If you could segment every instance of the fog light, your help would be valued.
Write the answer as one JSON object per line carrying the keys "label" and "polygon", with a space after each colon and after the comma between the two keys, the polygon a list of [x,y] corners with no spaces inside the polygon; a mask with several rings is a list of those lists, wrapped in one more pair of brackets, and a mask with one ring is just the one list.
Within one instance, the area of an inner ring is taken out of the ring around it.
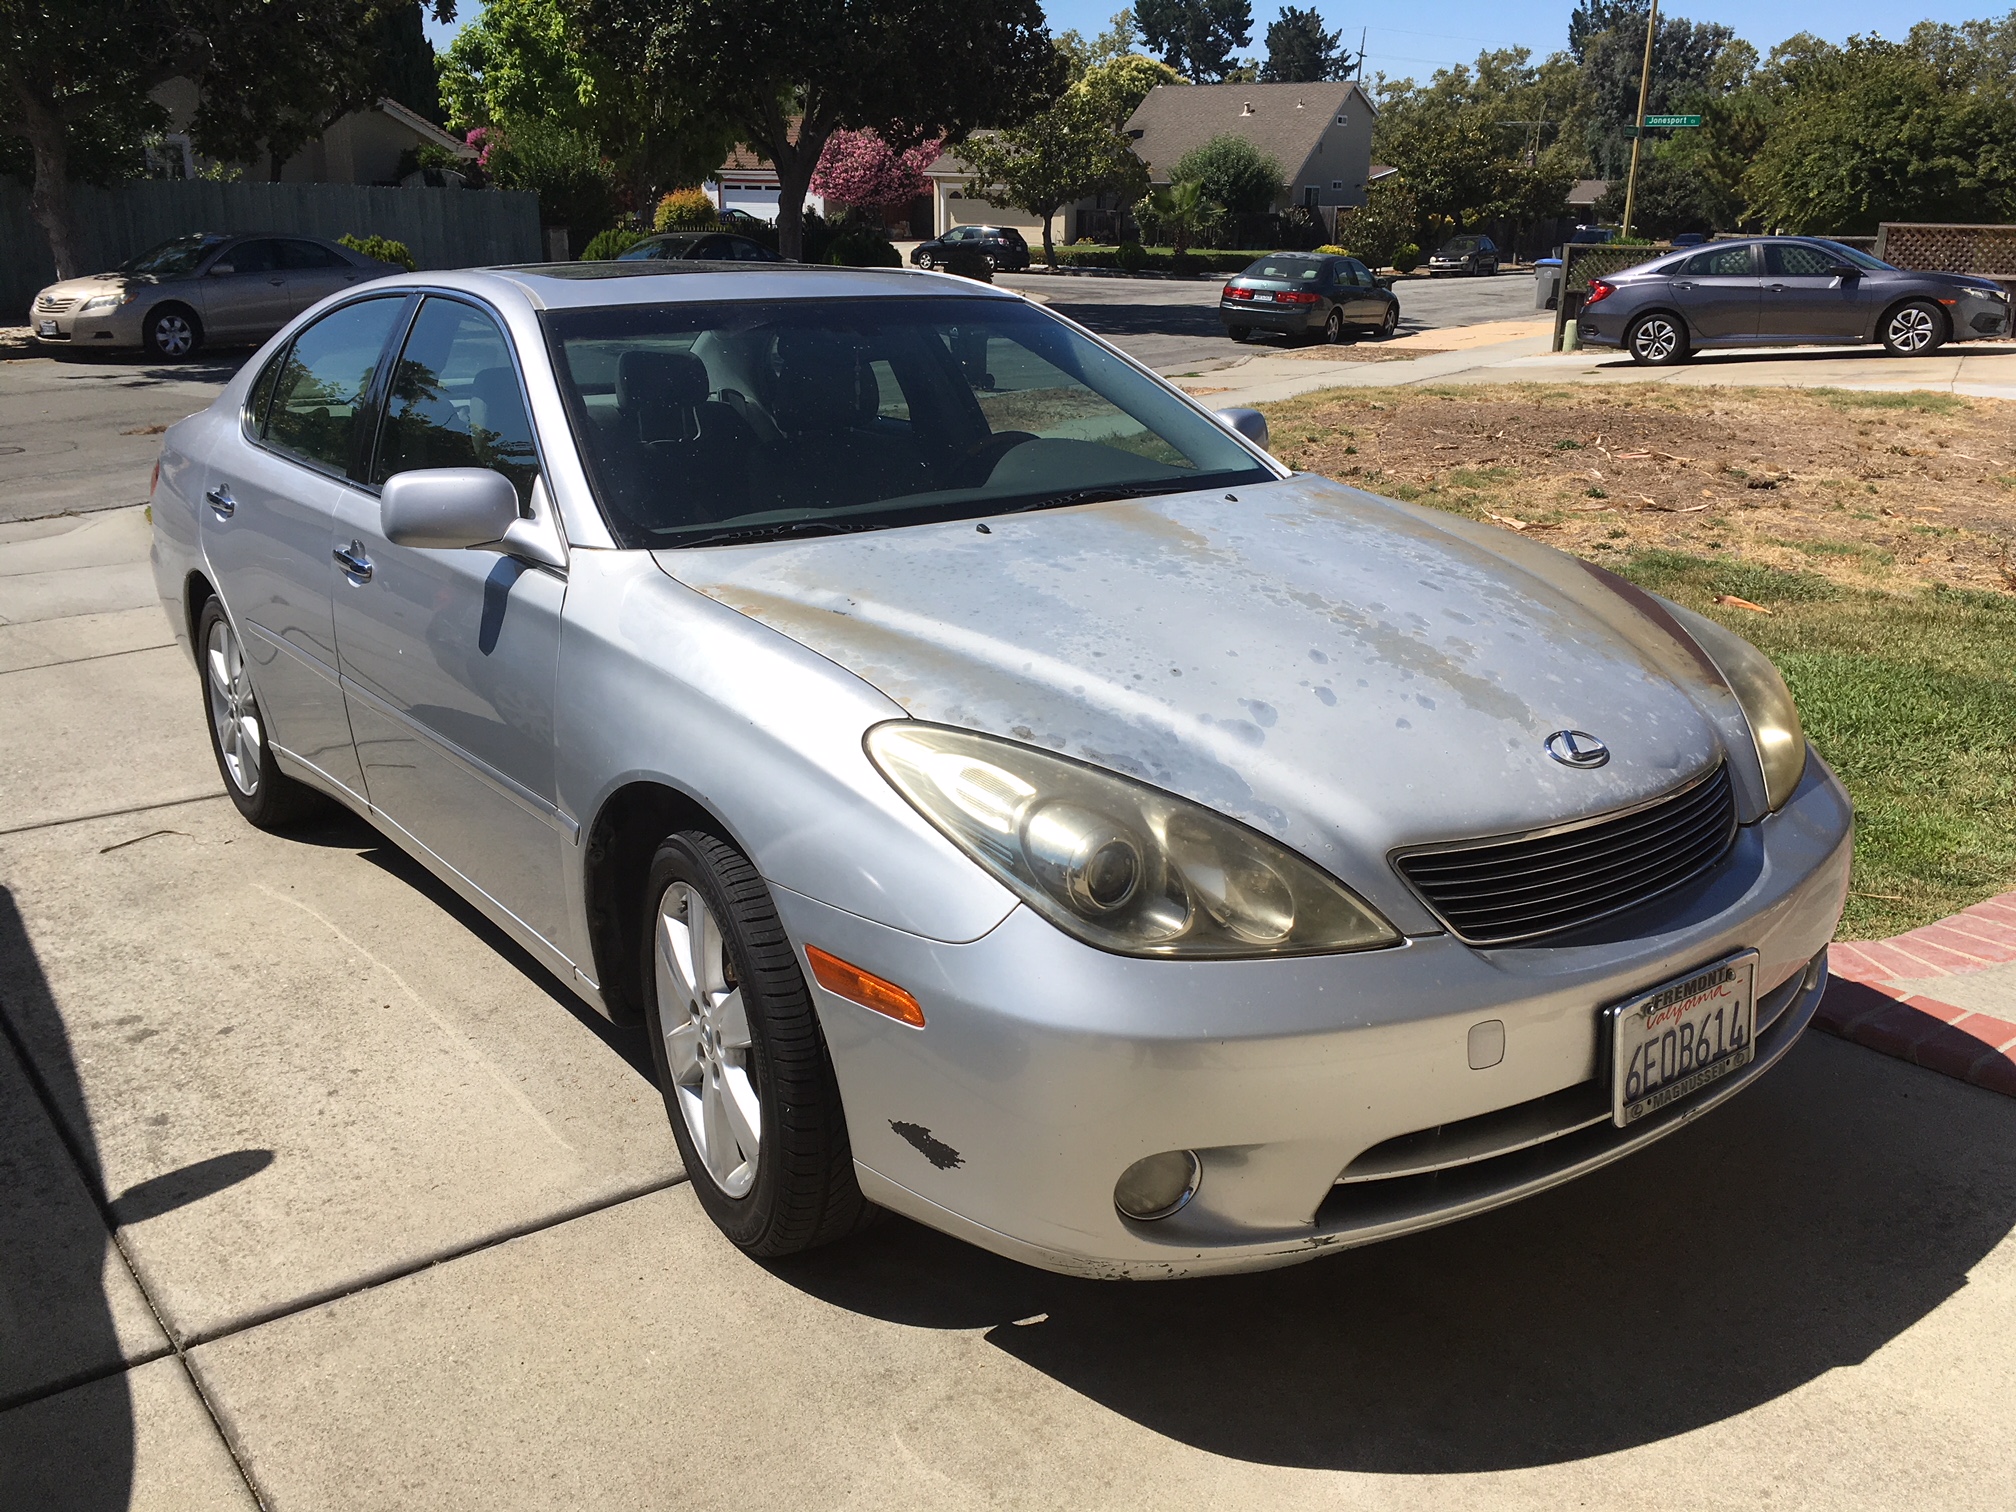
{"label": "fog light", "polygon": [[1181,1210],[1195,1194],[1201,1180],[1201,1164],[1194,1151],[1180,1150],[1152,1155],[1134,1163],[1121,1176],[1114,1190],[1115,1205],[1124,1216],[1138,1220],[1149,1221],[1165,1218]]}

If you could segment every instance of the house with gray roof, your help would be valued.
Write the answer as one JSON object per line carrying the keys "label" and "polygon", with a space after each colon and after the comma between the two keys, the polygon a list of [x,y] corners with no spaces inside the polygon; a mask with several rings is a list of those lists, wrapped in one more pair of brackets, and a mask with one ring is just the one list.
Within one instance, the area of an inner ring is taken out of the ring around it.
{"label": "house with gray roof", "polygon": [[1170,183],[1171,169],[1187,153],[1224,134],[1242,137],[1281,164],[1286,179],[1276,209],[1302,204],[1319,211],[1333,231],[1338,210],[1363,205],[1371,172],[1371,139],[1377,113],[1372,101],[1354,81],[1161,85],[1151,90],[1123,127],[1155,185]]}

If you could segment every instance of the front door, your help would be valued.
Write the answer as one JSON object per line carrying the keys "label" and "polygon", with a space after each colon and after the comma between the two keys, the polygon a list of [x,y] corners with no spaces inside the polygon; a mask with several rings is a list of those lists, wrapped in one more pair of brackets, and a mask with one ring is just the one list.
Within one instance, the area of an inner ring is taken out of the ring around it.
{"label": "front door", "polygon": [[279,241],[262,239],[238,243],[225,249],[199,285],[205,336],[213,344],[264,341],[303,308],[293,300]]}
{"label": "front door", "polygon": [[1765,263],[1760,324],[1762,339],[1768,342],[1844,342],[1861,340],[1868,324],[1869,310],[1862,277],[1842,277],[1833,270],[1845,264],[1818,247],[1798,242],[1767,242],[1763,247]]}
{"label": "front door", "polygon": [[[337,510],[334,544],[349,561],[337,571],[334,621],[343,684],[358,752],[374,810],[559,952],[564,930],[560,858],[576,830],[555,806],[553,706],[564,576],[492,550],[394,546],[382,534],[376,497],[358,492]],[[433,295],[422,301],[391,377],[372,483],[414,468],[488,466],[511,477],[527,507],[538,473],[535,447],[511,348],[492,316],[469,303]]]}
{"label": "front door", "polygon": [[242,420],[244,443],[214,451],[221,459],[204,482],[206,496],[198,511],[203,553],[244,648],[270,740],[362,803],[365,797],[339,682],[331,596],[336,576],[329,543],[340,501],[358,494],[352,474],[361,474],[367,396],[407,301],[400,295],[347,304],[305,327],[256,380]]}
{"label": "front door", "polygon": [[1757,337],[1761,280],[1752,243],[1736,243],[1695,254],[1673,274],[1670,287],[1694,340],[1705,342],[1753,341]]}

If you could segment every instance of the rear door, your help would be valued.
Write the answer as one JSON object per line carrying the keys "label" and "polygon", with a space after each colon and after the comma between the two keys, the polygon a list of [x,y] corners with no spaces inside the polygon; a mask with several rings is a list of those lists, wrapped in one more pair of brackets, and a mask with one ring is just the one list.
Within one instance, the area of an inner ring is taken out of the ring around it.
{"label": "rear door", "polygon": [[284,267],[280,243],[269,238],[241,242],[227,248],[212,265],[200,287],[205,336],[213,343],[264,341],[303,308],[293,302],[287,271]]}
{"label": "rear door", "polygon": [[350,262],[333,249],[305,239],[285,239],[280,241],[281,261],[294,314],[299,313],[328,296],[377,275]]}
{"label": "rear door", "polygon": [[1838,260],[1810,242],[1764,242],[1763,249],[1765,267],[1760,306],[1760,336],[1765,342],[1846,342],[1862,340],[1870,315],[1863,278],[1844,278],[1833,272]]}
{"label": "rear door", "polygon": [[336,575],[330,536],[340,500],[356,490],[369,421],[367,397],[407,301],[401,294],[347,304],[308,325],[272,360],[253,385],[238,440],[219,450],[198,515],[203,554],[244,648],[270,741],[363,803],[366,796],[339,687],[332,604]]}
{"label": "rear door", "polygon": [[1762,281],[1754,244],[1745,242],[1716,247],[1689,258],[1671,277],[1670,288],[1694,340],[1707,342],[1755,341],[1759,331],[1759,305]]}

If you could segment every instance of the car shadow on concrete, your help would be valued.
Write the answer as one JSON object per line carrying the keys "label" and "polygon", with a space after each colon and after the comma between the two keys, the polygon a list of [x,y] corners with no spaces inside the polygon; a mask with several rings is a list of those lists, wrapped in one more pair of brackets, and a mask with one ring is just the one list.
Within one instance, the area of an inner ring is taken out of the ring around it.
{"label": "car shadow on concrete", "polygon": [[1227,339],[1215,305],[1207,307],[1173,304],[1070,303],[1060,299],[1052,303],[1050,308],[1104,337],[1120,338],[1156,335]]}
{"label": "car shadow on concrete", "polygon": [[1729,1418],[1873,1354],[1965,1285],[1968,1270],[2016,1227],[2016,1103],[1815,1034],[1753,1090],[1654,1147],[1571,1185],[1474,1220],[1276,1272],[1174,1283],[1102,1283],[1052,1276],[991,1256],[907,1222],[892,1221],[851,1244],[772,1266],[777,1276],[831,1303],[914,1326],[972,1329],[1031,1367],[1153,1431],[1220,1455],[1276,1465],[1406,1474],[1495,1471],[1577,1460],[1669,1438]]}
{"label": "car shadow on concrete", "polygon": [[[1880,345],[1860,344],[1845,346],[1695,350],[1678,366],[1659,370],[1666,372],[1784,362],[1807,363],[1851,361],[1879,364],[1897,360]],[[1625,352],[1584,347],[1584,354],[1602,353],[1598,367],[1634,368],[1640,366]],[[1947,344],[1928,356],[1935,358],[1952,357],[1992,352],[1995,348],[1973,348],[1969,345]]]}
{"label": "car shadow on concrete", "polygon": [[356,851],[360,857],[412,888],[450,916],[583,1025],[655,1089],[657,1084],[649,1042],[641,1023],[614,1023],[589,1007],[540,962],[423,865],[393,843],[360,816],[331,804],[313,819],[289,830],[289,840]]}

